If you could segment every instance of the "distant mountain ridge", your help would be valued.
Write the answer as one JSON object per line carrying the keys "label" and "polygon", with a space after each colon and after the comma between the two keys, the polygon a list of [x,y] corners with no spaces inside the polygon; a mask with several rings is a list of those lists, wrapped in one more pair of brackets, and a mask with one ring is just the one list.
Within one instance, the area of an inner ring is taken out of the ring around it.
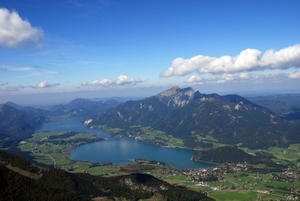
{"label": "distant mountain ridge", "polygon": [[[50,111],[19,106],[10,102],[1,106],[0,117],[0,142],[6,147],[14,145],[31,133],[46,121],[52,121],[63,120],[73,118],[79,118],[92,119],[88,126],[105,126],[111,128],[120,128],[120,135],[125,136],[134,135],[143,136],[146,127],[183,140],[184,145],[188,147],[203,147],[204,145],[199,139],[207,136],[211,136],[222,143],[231,144],[253,148],[266,148],[270,146],[286,146],[292,143],[298,143],[300,140],[300,123],[285,120],[265,107],[260,106],[243,97],[234,94],[230,95],[221,96],[217,94],[202,94],[198,91],[195,91],[190,87],[182,89],[176,86],[150,97],[139,100],[129,101],[123,103],[113,100],[91,101],[87,99],[76,99],[65,105],[57,105],[51,108]],[[290,113],[291,118],[297,118],[298,113]]]}
{"label": "distant mountain ridge", "polygon": [[[191,87],[181,89],[177,86],[151,97],[135,101],[129,101],[107,110],[102,113],[93,119],[89,126],[104,125],[114,128],[120,128],[126,130],[122,133],[129,133],[133,128],[149,126],[156,130],[162,131],[169,135],[182,139],[186,142],[191,140],[196,142],[198,137],[210,135],[223,143],[230,144],[237,144],[252,148],[265,148],[271,146],[284,146],[290,142],[300,142],[300,133],[294,132],[296,124],[283,120],[268,110],[238,95],[229,95],[221,96],[217,94],[202,94],[198,91],[195,92]],[[139,135],[143,135],[142,129]]]}
{"label": "distant mountain ridge", "polygon": [[59,105],[53,106],[50,110],[46,110],[29,107],[21,106],[12,102],[8,102],[4,104],[0,104],[0,146],[4,148],[10,148],[14,150],[14,152],[19,154],[19,150],[16,148],[19,142],[25,139],[30,137],[33,132],[37,129],[44,123],[48,121],[53,121],[70,119],[79,118],[90,118],[96,115],[109,108],[115,107],[121,103],[119,101],[113,100],[91,101],[87,99],[82,99],[78,98],[65,105]]}
{"label": "distant mountain ridge", "polygon": [[15,108],[16,109],[20,110],[24,108],[24,107],[10,101],[9,101],[4,104],[7,105],[8,105]]}
{"label": "distant mountain ridge", "polygon": [[110,108],[114,107],[122,103],[112,99],[108,100],[92,101],[87,99],[77,98],[67,104],[62,104],[53,106],[50,110],[52,114],[51,113],[52,116],[67,115],[69,119],[70,118],[88,118],[97,115],[103,111],[109,108]]}
{"label": "distant mountain ridge", "polygon": [[37,110],[44,111],[44,115],[49,119],[47,120],[55,120],[56,117],[62,116],[65,118],[87,118],[92,117],[100,113],[105,110],[116,106],[122,103],[123,102],[116,101],[115,99],[101,100],[94,101],[87,99],[79,98],[77,98],[73,100],[66,104],[60,104],[52,106],[46,109],[40,109],[26,106],[22,106],[15,103],[9,101],[4,104],[12,107],[18,110]]}
{"label": "distant mountain ridge", "polygon": [[19,110],[9,105],[4,104],[0,106],[0,146],[5,147],[17,146],[18,142],[26,138],[30,137],[33,132],[40,126],[45,122],[45,111],[37,109],[32,109],[28,108],[23,110]]}
{"label": "distant mountain ridge", "polygon": [[262,106],[267,108],[274,113],[288,120],[300,120],[300,94],[284,94],[280,95],[271,95],[267,96],[249,97],[249,101],[250,100]]}

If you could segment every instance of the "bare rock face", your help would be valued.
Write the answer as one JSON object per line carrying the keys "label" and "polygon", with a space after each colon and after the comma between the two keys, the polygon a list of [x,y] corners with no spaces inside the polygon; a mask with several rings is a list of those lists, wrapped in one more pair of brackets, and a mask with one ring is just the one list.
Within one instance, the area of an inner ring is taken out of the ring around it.
{"label": "bare rock face", "polygon": [[170,89],[160,93],[155,96],[158,98],[158,99],[169,107],[173,107],[175,108],[182,107],[189,103],[189,102],[193,100],[194,96],[194,90],[190,87],[182,89],[177,86],[171,88]]}

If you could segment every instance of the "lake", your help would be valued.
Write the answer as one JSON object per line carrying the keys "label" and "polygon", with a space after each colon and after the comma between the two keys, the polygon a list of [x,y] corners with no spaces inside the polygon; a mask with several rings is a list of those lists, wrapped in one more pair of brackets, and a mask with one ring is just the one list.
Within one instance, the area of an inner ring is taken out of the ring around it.
{"label": "lake", "polygon": [[196,151],[187,149],[173,148],[161,147],[141,141],[134,140],[133,138],[114,138],[109,136],[109,134],[100,130],[87,128],[80,120],[64,120],[66,121],[61,121],[45,123],[38,131],[71,131],[92,133],[106,139],[105,141],[97,142],[84,145],[70,151],[71,154],[69,158],[73,160],[89,161],[94,163],[97,162],[106,163],[111,162],[116,165],[123,164],[127,164],[132,162],[136,159],[154,160],[166,163],[177,169],[186,169],[205,168],[214,167],[215,165],[203,162],[196,162],[191,160],[192,154]]}

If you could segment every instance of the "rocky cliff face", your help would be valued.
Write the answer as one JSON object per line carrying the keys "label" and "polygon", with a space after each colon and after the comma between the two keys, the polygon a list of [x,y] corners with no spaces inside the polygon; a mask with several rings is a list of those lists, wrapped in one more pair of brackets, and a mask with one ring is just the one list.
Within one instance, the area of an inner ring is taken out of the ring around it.
{"label": "rocky cliff face", "polygon": [[156,95],[156,96],[158,99],[169,107],[175,108],[182,107],[189,103],[189,102],[193,100],[195,91],[191,88],[190,87],[182,89],[177,86],[175,86],[168,90],[162,92]]}

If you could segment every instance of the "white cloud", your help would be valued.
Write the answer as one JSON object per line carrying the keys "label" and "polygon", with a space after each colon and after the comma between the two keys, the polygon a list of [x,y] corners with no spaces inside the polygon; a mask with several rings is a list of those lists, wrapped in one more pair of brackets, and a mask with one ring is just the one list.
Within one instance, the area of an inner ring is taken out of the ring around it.
{"label": "white cloud", "polygon": [[255,77],[255,75],[252,75],[249,76],[247,73],[236,73],[232,74],[224,74],[219,78],[218,79],[217,83],[222,83],[232,81],[238,81],[245,80],[253,78],[253,76]]}
{"label": "white cloud", "polygon": [[200,67],[213,60],[212,58],[205,56],[200,55],[198,56],[193,57],[190,59],[177,58],[172,61],[171,67],[162,73],[161,72],[161,76],[165,77],[169,77],[175,75],[180,75],[180,76],[189,74],[198,70],[199,68]]}
{"label": "white cloud", "polygon": [[45,88],[55,87],[61,84],[59,83],[50,84],[45,81],[43,81],[38,84],[39,85],[34,86],[30,85],[25,86],[23,85],[15,85],[17,86],[8,85],[8,83],[4,83],[0,84],[0,91],[12,92],[13,91],[20,91],[24,89],[27,89],[32,88],[30,89]]}
{"label": "white cloud", "polygon": [[31,25],[27,20],[23,20],[16,11],[14,11],[10,12],[10,11],[4,8],[0,8],[0,45],[2,45],[8,48],[13,48],[21,46],[25,47],[27,46],[34,47],[38,47],[42,45],[38,42],[43,36],[44,35],[43,30],[39,28],[33,27]]}
{"label": "white cloud", "polygon": [[100,80],[96,80],[92,81],[92,85],[97,86],[101,86],[108,87],[114,85],[114,81],[110,79],[105,79],[107,78]]}
{"label": "white cloud", "polygon": [[137,78],[131,78],[125,75],[122,75],[118,76],[116,81],[117,85],[121,85],[132,84],[136,84],[141,82],[141,80]]}
{"label": "white cloud", "polygon": [[50,84],[45,81],[40,82],[37,86],[37,88],[44,88],[55,87],[61,84],[59,83]]}
{"label": "white cloud", "polygon": [[233,74],[223,74],[219,80],[218,79],[218,83],[222,83],[235,80],[239,77]]}
{"label": "white cloud", "polygon": [[288,78],[296,79],[300,79],[300,71],[296,71],[288,76],[290,77]]}
{"label": "white cloud", "polygon": [[246,73],[240,73],[239,76],[241,79],[246,79],[250,76]]}
{"label": "white cloud", "polygon": [[[125,75],[119,75],[115,81],[107,78],[99,80],[95,80],[91,82],[91,85],[96,86],[110,87],[113,86],[120,86],[130,84],[134,85],[143,81],[139,80],[141,79],[135,78],[131,78]],[[87,82],[85,82],[80,85],[82,86],[89,86],[89,83]]]}
{"label": "white cloud", "polygon": [[185,82],[189,83],[198,84],[203,84],[203,78],[199,76],[193,75]]}
{"label": "white cloud", "polygon": [[274,83],[282,83],[287,82],[289,78],[300,78],[300,73],[295,73],[291,74],[279,72],[278,73],[262,74],[254,73],[248,74],[244,73],[224,74],[220,76],[216,76],[212,79],[204,80],[205,82],[210,83],[218,83],[233,82],[237,82],[241,83],[243,82],[247,82],[251,84],[264,83],[269,83],[267,84]]}
{"label": "white cloud", "polygon": [[189,59],[178,58],[174,59],[171,65],[168,69],[161,73],[161,77],[179,76],[183,76],[195,72],[202,74],[206,73],[219,75],[224,74],[229,74],[245,72],[257,71],[261,71],[271,69],[279,69],[300,68],[300,44],[299,44],[276,51],[272,50],[267,50],[264,54],[258,50],[254,49],[248,49],[244,50],[238,55],[234,57],[230,56],[223,56],[219,58],[200,55],[193,57]]}

